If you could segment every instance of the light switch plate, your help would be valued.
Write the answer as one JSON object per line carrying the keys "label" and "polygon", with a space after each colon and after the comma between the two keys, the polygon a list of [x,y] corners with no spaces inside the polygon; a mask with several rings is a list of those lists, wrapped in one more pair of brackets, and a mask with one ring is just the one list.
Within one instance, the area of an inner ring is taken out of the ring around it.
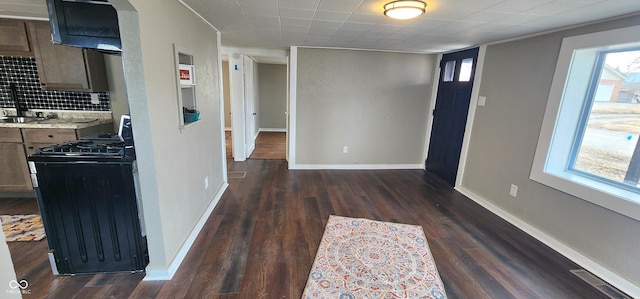
{"label": "light switch plate", "polygon": [[486,104],[486,97],[482,96],[479,96],[478,101],[478,106],[485,106]]}
{"label": "light switch plate", "polygon": [[518,187],[517,185],[511,184],[509,195],[513,197],[517,197]]}

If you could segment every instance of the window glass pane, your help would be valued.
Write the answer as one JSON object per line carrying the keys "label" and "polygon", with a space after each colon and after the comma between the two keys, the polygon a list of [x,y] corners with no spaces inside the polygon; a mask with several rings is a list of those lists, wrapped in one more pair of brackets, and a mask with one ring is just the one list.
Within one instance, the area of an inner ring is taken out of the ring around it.
{"label": "window glass pane", "polygon": [[[638,142],[640,131],[640,51],[624,51],[604,54],[596,79],[592,81],[589,92],[592,101],[586,101],[591,108],[583,117],[586,124],[580,145],[577,149],[576,157],[573,168],[599,177],[637,187],[640,174],[640,148]],[[639,153],[633,156],[637,148]]]}
{"label": "window glass pane", "polygon": [[458,81],[462,82],[466,82],[470,81],[471,77],[471,73],[473,65],[473,58],[467,58],[462,61],[460,70],[459,79]]}
{"label": "window glass pane", "polygon": [[455,67],[456,61],[447,61],[445,65],[445,69],[443,81],[445,82],[449,82],[453,81],[454,77]]}

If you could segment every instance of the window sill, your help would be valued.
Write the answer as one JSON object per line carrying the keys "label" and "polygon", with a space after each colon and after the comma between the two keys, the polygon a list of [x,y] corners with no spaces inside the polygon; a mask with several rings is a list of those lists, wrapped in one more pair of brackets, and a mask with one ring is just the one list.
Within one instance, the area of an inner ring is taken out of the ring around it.
{"label": "window sill", "polygon": [[597,180],[566,171],[558,171],[553,173],[536,171],[534,170],[531,174],[530,178],[535,181],[550,187],[577,197],[581,199],[600,206],[615,212],[640,221],[640,201],[636,199],[640,198],[638,193],[613,186]]}
{"label": "window sill", "polygon": [[186,129],[196,125],[197,124],[201,122],[201,119],[198,119],[198,120],[191,122],[180,125],[179,128],[180,133],[181,133]]}

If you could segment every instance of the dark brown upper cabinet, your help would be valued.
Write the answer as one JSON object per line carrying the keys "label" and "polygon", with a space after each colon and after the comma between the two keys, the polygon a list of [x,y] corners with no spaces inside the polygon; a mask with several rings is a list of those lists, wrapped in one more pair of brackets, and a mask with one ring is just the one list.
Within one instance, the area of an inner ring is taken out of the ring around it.
{"label": "dark brown upper cabinet", "polygon": [[34,56],[33,47],[29,37],[27,26],[27,21],[10,19],[0,19],[0,55],[9,56]]}
{"label": "dark brown upper cabinet", "polygon": [[93,92],[108,91],[108,86],[104,61],[103,54],[96,51],[60,45],[53,44],[51,40],[51,34],[50,27],[48,22],[38,22],[34,21],[28,23],[29,31],[29,35],[32,39],[38,72],[42,88],[46,90],[60,90]]}

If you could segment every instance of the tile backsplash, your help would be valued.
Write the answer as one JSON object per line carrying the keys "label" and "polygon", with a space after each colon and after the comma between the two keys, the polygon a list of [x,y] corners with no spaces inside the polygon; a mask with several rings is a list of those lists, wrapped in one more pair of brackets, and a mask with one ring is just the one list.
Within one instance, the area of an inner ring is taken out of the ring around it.
{"label": "tile backsplash", "polygon": [[35,58],[30,57],[0,56],[0,108],[14,108],[15,104],[11,99],[11,95],[9,87],[9,83],[16,83],[18,96],[26,105],[30,109],[69,110],[100,111],[110,111],[110,101],[108,92],[98,92],[99,96],[99,104],[92,104],[90,93],[86,92],[58,91],[41,90],[40,85]]}

